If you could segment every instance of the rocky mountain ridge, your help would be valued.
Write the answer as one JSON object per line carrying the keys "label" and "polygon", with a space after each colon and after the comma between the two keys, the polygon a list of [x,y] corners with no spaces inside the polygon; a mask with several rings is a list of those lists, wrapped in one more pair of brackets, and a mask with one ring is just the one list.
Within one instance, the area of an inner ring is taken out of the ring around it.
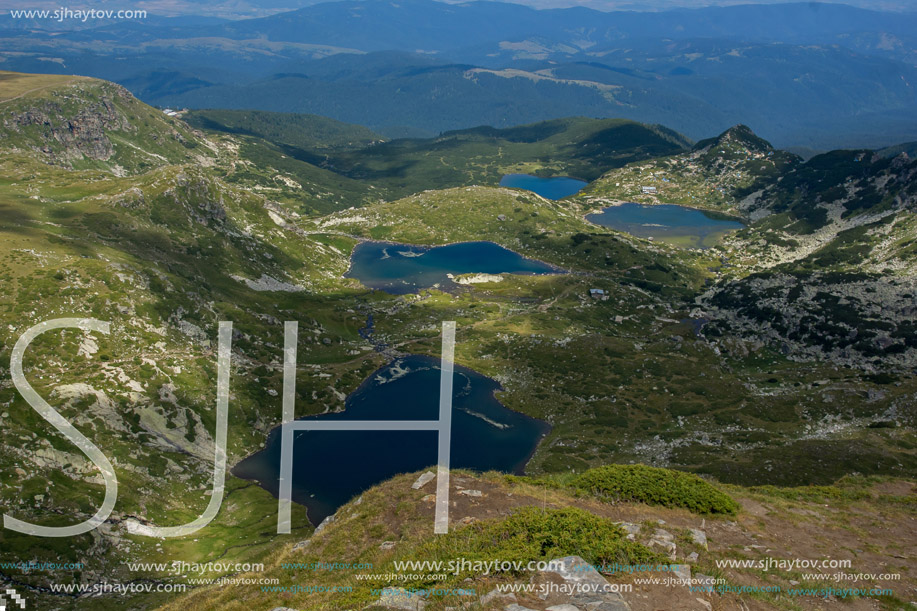
{"label": "rocky mountain ridge", "polygon": [[[141,103],[124,88],[118,85],[92,79],[64,77],[45,77],[49,82],[42,87],[24,91],[16,97],[0,101],[0,124],[4,132],[4,152],[24,152],[44,162],[70,169],[98,168],[120,175],[138,174],[163,165],[192,162],[200,164],[211,164],[215,153],[199,134],[194,134],[187,125]],[[15,92],[23,77],[14,73],[0,72],[0,82]]]}
{"label": "rocky mountain ridge", "polygon": [[[834,151],[804,161],[794,155],[778,151],[741,125],[696,145],[690,152],[631,165],[609,173],[585,189],[579,199],[588,208],[622,200],[650,203],[673,203],[734,215],[747,221],[748,227],[727,237],[713,250],[720,259],[717,282],[696,298],[696,317],[711,321],[707,335],[715,344],[719,335],[737,335],[746,339],[739,352],[770,345],[792,358],[831,360],[869,370],[889,364],[907,371],[917,366],[911,319],[917,263],[917,162],[903,153],[889,159],[871,151]],[[656,193],[642,193],[644,186],[655,187]]]}

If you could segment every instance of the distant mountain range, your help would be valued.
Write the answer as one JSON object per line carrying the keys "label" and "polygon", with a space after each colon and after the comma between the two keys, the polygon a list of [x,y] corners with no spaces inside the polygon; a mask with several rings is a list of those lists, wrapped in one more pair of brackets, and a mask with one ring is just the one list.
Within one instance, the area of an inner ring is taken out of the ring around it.
{"label": "distant mountain range", "polygon": [[329,2],[260,18],[230,21],[192,17],[112,22],[90,28],[48,32],[46,24],[0,17],[0,56],[8,70],[89,74],[119,82],[150,104],[195,108],[231,108],[319,114],[366,126],[387,136],[424,136],[483,124],[502,127],[573,115],[620,118],[667,125],[695,139],[744,122],[778,145],[822,150],[846,146],[882,147],[917,138],[917,14],[873,11],[844,5],[809,3],[756,5],[643,12],[602,12],[585,8],[539,10],[510,3],[478,2],[456,5],[425,0]]}

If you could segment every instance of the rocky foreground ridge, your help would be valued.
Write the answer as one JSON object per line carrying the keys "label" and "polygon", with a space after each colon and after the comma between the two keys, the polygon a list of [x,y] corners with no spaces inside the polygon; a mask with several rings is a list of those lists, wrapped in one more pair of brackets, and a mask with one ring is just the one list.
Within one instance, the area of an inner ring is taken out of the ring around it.
{"label": "rocky foreground ridge", "polygon": [[[310,581],[328,586],[352,586],[350,595],[319,592],[281,596],[280,606],[267,594],[252,594],[240,600],[225,590],[206,588],[165,609],[193,608],[198,609],[360,609],[530,611],[651,611],[668,608],[689,611],[764,610],[793,604],[798,609],[825,609],[826,597],[798,594],[804,589],[851,587],[852,581],[833,581],[832,572],[787,567],[792,558],[850,560],[852,568],[843,573],[900,573],[901,581],[874,579],[868,583],[894,589],[894,596],[909,600],[917,576],[908,564],[909,552],[898,550],[898,541],[912,520],[911,511],[896,502],[915,492],[912,484],[901,481],[849,481],[835,488],[790,490],[725,488],[742,506],[736,516],[699,515],[683,509],[626,502],[605,502],[497,474],[452,473],[451,529],[457,542],[480,525],[497,522],[523,509],[549,512],[573,508],[616,524],[621,538],[649,551],[654,562],[670,566],[668,572],[613,570],[611,563],[590,570],[596,560],[572,556],[543,556],[537,560],[558,561],[555,566],[518,572],[463,573],[440,580],[401,583],[396,579],[387,581],[381,592],[372,593],[372,579],[357,579],[356,574],[398,573],[393,562],[400,559],[422,560],[478,559],[462,547],[437,548],[432,533],[434,479],[413,474],[399,476],[370,490],[338,510],[311,537],[287,545],[273,557],[264,574],[280,578],[281,583]],[[333,558],[338,562],[372,564],[372,569],[315,572],[304,568],[311,562]],[[465,589],[475,594],[443,598],[416,593],[436,587]],[[725,561],[759,562],[771,558],[772,569],[726,567]],[[874,609],[873,601],[853,596],[844,602],[854,609]],[[495,540],[490,554],[481,556],[496,561],[505,550]],[[879,527],[873,520],[874,510],[891,511]],[[742,587],[772,590],[766,594],[736,593]],[[802,574],[826,573],[821,585]],[[437,572],[410,568],[406,573]],[[828,596],[828,602],[840,602],[838,596]]]}

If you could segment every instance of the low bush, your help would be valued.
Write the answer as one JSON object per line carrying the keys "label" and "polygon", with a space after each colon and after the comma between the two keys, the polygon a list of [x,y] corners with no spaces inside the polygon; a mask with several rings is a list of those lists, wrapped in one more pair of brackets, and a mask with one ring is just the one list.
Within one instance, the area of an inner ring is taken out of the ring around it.
{"label": "low bush", "polygon": [[[611,521],[575,507],[544,510],[539,507],[523,507],[504,519],[487,520],[457,529],[426,544],[415,556],[426,558],[462,558],[470,562],[499,559],[508,565],[502,570],[495,571],[511,574],[526,573],[525,565],[531,561],[549,560],[572,555],[580,556],[593,565],[628,564],[640,564],[664,562],[662,557],[640,544],[627,539],[621,528]],[[453,576],[458,579],[477,576],[472,569]],[[522,568],[518,570],[508,566],[513,563]]]}
{"label": "low bush", "polygon": [[590,470],[572,479],[569,484],[573,489],[617,501],[629,501],[669,507],[681,507],[700,514],[736,514],[740,506],[732,498],[696,475],[677,471],[640,465],[609,465]]}

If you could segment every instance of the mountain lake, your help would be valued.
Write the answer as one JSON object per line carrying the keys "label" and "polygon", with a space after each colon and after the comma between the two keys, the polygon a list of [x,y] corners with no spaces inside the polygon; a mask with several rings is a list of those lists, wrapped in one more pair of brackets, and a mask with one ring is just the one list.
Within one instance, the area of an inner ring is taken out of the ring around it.
{"label": "mountain lake", "polygon": [[507,174],[502,177],[499,186],[529,190],[547,199],[555,200],[570,196],[582,190],[588,183],[582,180],[568,177],[552,177],[544,178],[526,174]]}
{"label": "mountain lake", "polygon": [[466,242],[434,247],[400,244],[384,242],[364,242],[356,246],[351,256],[351,267],[345,276],[359,279],[365,286],[394,294],[409,294],[425,288],[455,286],[449,275],[476,273],[493,274],[503,273],[532,275],[565,273],[560,269],[546,263],[524,257],[495,243],[482,241],[478,242]]}
{"label": "mountain lake", "polygon": [[733,217],[678,205],[668,204],[648,205],[633,203],[624,203],[619,205],[605,207],[601,213],[593,213],[586,216],[587,220],[596,224],[629,233],[642,238],[651,238],[679,246],[707,248],[716,244],[724,235],[742,228],[744,224]]}
{"label": "mountain lake", "polygon": [[[432,431],[298,431],[294,433],[292,500],[306,506],[310,521],[316,525],[362,491],[399,473],[413,472],[437,464],[437,433]],[[505,408],[493,395],[500,387],[497,382],[465,367],[455,364],[451,445],[451,467],[480,471],[493,470],[521,474],[540,440],[550,429],[548,424]],[[319,420],[436,420],[439,410],[440,360],[429,356],[409,355],[397,359],[374,372],[345,400],[345,411],[310,417]],[[278,492],[281,447],[279,426],[270,433],[265,448],[241,461],[233,470],[234,475],[257,483],[276,496]]]}

